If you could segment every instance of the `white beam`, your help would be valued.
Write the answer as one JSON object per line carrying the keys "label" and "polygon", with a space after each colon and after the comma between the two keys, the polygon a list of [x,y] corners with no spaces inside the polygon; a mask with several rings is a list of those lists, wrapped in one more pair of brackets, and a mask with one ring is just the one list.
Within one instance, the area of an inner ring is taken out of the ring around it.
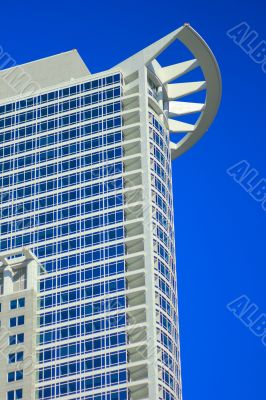
{"label": "white beam", "polygon": [[161,80],[164,84],[172,81],[185,74],[199,66],[198,61],[195,59],[187,61],[180,63],[161,68],[160,75]]}
{"label": "white beam", "polygon": [[174,116],[172,117],[190,114],[200,112],[204,110],[205,104],[201,103],[197,103],[183,102],[170,101],[169,104],[169,117]]}
{"label": "white beam", "polygon": [[199,82],[192,82],[180,83],[168,84],[167,91],[169,100],[172,100],[180,98],[200,91],[205,89],[206,87],[206,83],[205,81],[201,81]]}
{"label": "white beam", "polygon": [[169,129],[170,131],[174,133],[191,132],[195,129],[194,125],[171,119],[168,119]]}

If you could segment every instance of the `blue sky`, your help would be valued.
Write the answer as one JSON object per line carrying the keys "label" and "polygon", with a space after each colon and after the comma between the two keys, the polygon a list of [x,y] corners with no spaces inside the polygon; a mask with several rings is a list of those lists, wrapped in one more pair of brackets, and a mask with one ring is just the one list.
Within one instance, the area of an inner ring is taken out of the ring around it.
{"label": "blue sky", "polygon": [[258,315],[266,312],[265,285],[266,272],[265,247],[265,231],[266,213],[261,206],[226,170],[242,160],[258,171],[260,179],[266,178],[265,151],[266,142],[265,121],[265,98],[266,75],[257,63],[228,37],[227,31],[244,20],[258,35],[258,41],[266,40],[265,15],[265,3],[257,1],[178,1],[104,1],[94,2],[76,0],[72,2],[46,0],[46,2],[27,1],[4,2],[1,6],[0,44],[19,64],[75,48],[76,47],[93,73],[110,67],[186,22],[190,22],[209,44],[216,56],[220,65],[223,81],[223,97],[219,114],[206,136],[191,150],[173,163],[177,259],[179,282],[179,297],[183,387],[184,400],[235,400],[266,399],[265,362],[266,348],[255,334],[228,310],[227,304],[243,294],[258,306]]}

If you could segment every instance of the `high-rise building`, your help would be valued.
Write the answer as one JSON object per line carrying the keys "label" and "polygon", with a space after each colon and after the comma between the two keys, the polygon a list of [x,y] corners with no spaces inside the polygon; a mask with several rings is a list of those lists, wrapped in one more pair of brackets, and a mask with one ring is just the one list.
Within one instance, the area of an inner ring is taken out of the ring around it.
{"label": "high-rise building", "polygon": [[[207,130],[215,116],[220,102],[221,88],[220,74],[215,58],[202,38],[187,24],[112,68],[98,74],[91,74],[75,50],[27,64],[6,69],[0,73],[1,208],[0,299],[0,398],[8,400],[23,399],[107,400],[146,399],[181,400],[181,385],[178,316],[171,161],[189,149]],[[156,59],[166,48],[176,41],[180,42],[193,54],[190,60],[172,60],[178,64],[162,67]],[[189,81],[191,70],[200,70],[204,77],[201,81]],[[201,103],[192,100],[200,90],[206,95]],[[8,55],[1,53],[0,62]],[[196,116],[193,124],[190,113]]]}

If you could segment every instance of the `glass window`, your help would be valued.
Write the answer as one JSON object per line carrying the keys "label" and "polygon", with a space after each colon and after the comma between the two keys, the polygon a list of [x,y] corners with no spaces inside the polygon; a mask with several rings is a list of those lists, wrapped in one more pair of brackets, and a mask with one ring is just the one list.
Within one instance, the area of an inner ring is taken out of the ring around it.
{"label": "glass window", "polygon": [[12,327],[21,326],[19,325],[24,325],[25,320],[24,315],[19,316],[10,318],[10,322],[9,326]]}
{"label": "glass window", "polygon": [[13,335],[9,336],[9,345],[20,344],[20,343],[24,343],[24,333],[20,333],[16,335]]}
{"label": "glass window", "polygon": [[11,327],[15,327],[17,324],[17,318],[15,317],[11,318],[10,317],[10,321],[9,326]]}
{"label": "glass window", "polygon": [[10,303],[10,309],[13,310],[18,308],[22,308],[25,307],[25,298],[23,297],[24,298],[15,299],[11,300]]}
{"label": "glass window", "polygon": [[17,343],[24,343],[24,333],[21,333],[17,335]]}
{"label": "glass window", "polygon": [[19,351],[21,352],[13,353],[9,354],[8,356],[8,360],[9,364],[17,362],[23,361],[24,357],[24,353],[23,351]]}
{"label": "glass window", "polygon": [[8,391],[7,396],[7,400],[19,400],[23,398],[23,393],[22,389],[18,389],[14,390]]}
{"label": "glass window", "polygon": [[23,370],[19,370],[17,371],[12,371],[8,373],[8,382],[12,382],[20,380],[24,379],[23,378]]}
{"label": "glass window", "polygon": [[16,372],[12,371],[8,373],[8,382],[14,382],[15,380],[15,373]]}
{"label": "glass window", "polygon": [[16,357],[16,353],[12,353],[8,355],[8,362],[11,363],[15,363]]}

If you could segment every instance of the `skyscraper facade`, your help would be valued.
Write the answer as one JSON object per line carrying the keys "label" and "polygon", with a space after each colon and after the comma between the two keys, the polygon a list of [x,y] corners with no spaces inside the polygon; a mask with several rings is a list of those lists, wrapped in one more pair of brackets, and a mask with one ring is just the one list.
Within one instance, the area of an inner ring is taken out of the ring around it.
{"label": "skyscraper facade", "polygon": [[[1,310],[0,365],[0,399],[132,400],[149,399],[181,400],[182,396],[180,361],[171,161],[191,147],[207,130],[215,116],[220,102],[221,84],[218,66],[208,46],[189,25],[184,26],[109,70],[92,75],[75,50],[22,66],[23,74],[31,79],[20,94],[14,92],[22,82],[16,79],[17,67],[0,72],[1,210],[0,297]],[[163,68],[156,58],[175,41],[179,41],[191,51],[193,58]],[[194,69],[200,69],[205,77],[202,81],[187,82],[182,77]],[[190,97],[200,90],[207,94],[203,102],[192,102]],[[189,113],[198,117],[194,123],[183,121]]]}

